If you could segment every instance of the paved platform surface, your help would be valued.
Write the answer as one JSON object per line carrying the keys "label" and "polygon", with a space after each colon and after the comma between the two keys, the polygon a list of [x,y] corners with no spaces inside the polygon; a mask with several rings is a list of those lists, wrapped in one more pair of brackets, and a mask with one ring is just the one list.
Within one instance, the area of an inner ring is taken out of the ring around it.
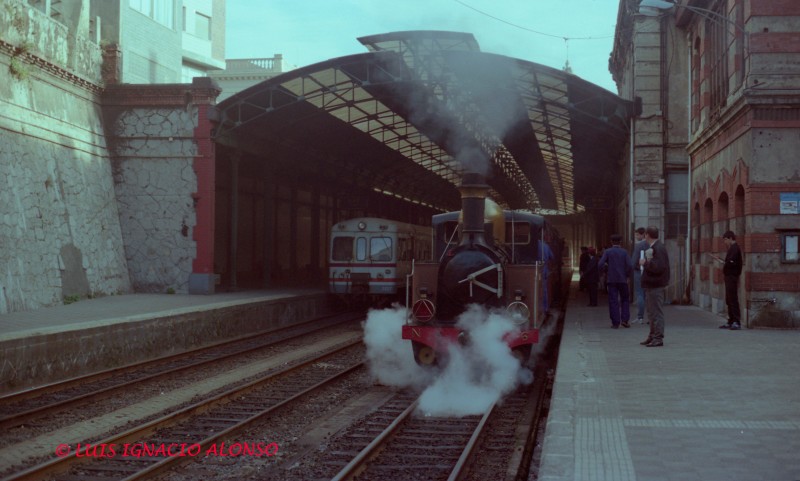
{"label": "paved platform surface", "polygon": [[538,479],[542,481],[608,480],[612,481],[709,480],[800,480],[800,330],[723,330],[718,328],[726,319],[693,306],[665,306],[665,347],[648,348],[638,344],[647,337],[649,325],[632,324],[631,328],[611,329],[606,297],[601,294],[599,307],[586,307],[589,297],[573,288],[568,306]]}
{"label": "paved platform surface", "polygon": [[0,341],[35,335],[76,330],[99,326],[150,319],[266,301],[282,298],[325,293],[323,289],[301,288],[274,288],[274,289],[219,293],[211,295],[153,294],[134,294],[110,296],[93,299],[86,299],[71,304],[22,312],[17,312],[0,315]]}

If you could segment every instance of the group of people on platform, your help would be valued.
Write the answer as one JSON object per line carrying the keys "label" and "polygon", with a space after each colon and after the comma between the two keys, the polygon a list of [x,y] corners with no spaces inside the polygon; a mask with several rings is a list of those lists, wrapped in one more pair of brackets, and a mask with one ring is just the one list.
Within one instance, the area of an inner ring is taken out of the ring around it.
{"label": "group of people on platform", "polygon": [[[641,344],[647,347],[660,347],[664,345],[664,322],[663,307],[667,287],[670,280],[670,264],[666,246],[659,239],[659,229],[654,226],[636,229],[634,246],[630,254],[621,246],[622,236],[618,234],[611,235],[611,246],[599,254],[594,247],[582,247],[579,261],[580,289],[588,291],[590,306],[597,306],[598,291],[601,286],[608,294],[609,313],[613,329],[631,326],[629,278],[633,280],[633,292],[636,298],[637,312],[635,323],[643,323],[645,311],[650,329],[648,337]],[[729,320],[719,327],[736,331],[741,328],[738,295],[738,282],[743,263],[741,251],[736,243],[736,236],[731,230],[722,235],[728,250],[724,259],[712,254],[712,258],[723,263],[727,309]]]}

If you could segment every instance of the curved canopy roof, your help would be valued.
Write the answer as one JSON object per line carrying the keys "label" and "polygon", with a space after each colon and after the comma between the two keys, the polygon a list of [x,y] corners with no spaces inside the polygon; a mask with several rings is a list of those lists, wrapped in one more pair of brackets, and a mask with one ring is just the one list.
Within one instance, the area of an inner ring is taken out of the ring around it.
{"label": "curved canopy roof", "polygon": [[392,32],[358,39],[371,52],[329,60],[282,74],[232,96],[217,106],[219,123],[215,135],[217,141],[251,150],[268,149],[270,142],[298,150],[301,158],[315,163],[314,169],[355,185],[365,186],[444,211],[459,208],[458,184],[464,170],[485,173],[492,190],[490,194],[502,206],[545,213],[577,213],[611,191],[626,141],[632,104],[603,89],[566,72],[522,60],[481,52],[472,34],[434,31]]}

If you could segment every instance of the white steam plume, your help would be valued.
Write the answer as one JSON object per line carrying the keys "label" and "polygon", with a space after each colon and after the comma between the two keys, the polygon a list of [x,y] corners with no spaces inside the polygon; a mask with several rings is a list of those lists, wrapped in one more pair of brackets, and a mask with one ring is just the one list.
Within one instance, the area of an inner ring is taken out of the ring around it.
{"label": "white steam plume", "polygon": [[415,363],[410,342],[401,340],[401,327],[404,323],[405,309],[397,308],[381,311],[370,311],[365,327],[365,340],[370,371],[381,383],[399,387],[414,386],[424,390],[420,398],[419,411],[425,415],[434,416],[463,416],[484,413],[492,403],[499,400],[518,386],[532,382],[532,372],[521,365],[503,340],[504,335],[515,330],[513,322],[500,314],[488,312],[478,305],[473,305],[459,318],[458,325],[467,331],[472,341],[465,346],[454,344],[448,349],[449,361],[443,370],[423,369]]}
{"label": "white steam plume", "polygon": [[515,330],[514,324],[511,320],[496,313],[490,313],[478,305],[472,305],[459,318],[458,325],[467,331],[472,341],[465,346],[454,345],[449,348],[450,361],[445,368],[429,387],[424,391],[420,399],[419,410],[426,415],[437,416],[463,416],[484,413],[493,402],[500,400],[502,396],[512,391],[522,382],[530,382],[532,377],[530,371],[520,365],[503,339],[504,335]]}
{"label": "white steam plume", "polygon": [[405,323],[406,309],[395,304],[392,308],[381,310],[370,310],[364,327],[364,341],[367,347],[367,361],[371,375],[379,382],[386,385],[400,387],[416,386],[420,388],[430,382],[430,375],[427,371],[415,363],[410,342],[402,340],[402,327]]}

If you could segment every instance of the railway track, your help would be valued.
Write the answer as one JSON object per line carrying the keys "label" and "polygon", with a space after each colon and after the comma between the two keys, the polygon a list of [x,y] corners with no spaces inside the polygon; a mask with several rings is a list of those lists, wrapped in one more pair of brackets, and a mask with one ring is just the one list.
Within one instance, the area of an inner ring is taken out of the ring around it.
{"label": "railway track", "polygon": [[[3,481],[12,481],[50,479],[69,481],[92,479],[98,481],[116,479],[145,479],[179,464],[189,462],[198,455],[206,455],[212,446],[216,455],[226,447],[222,442],[255,423],[263,421],[274,412],[335,381],[363,367],[364,346],[359,339],[300,363],[262,377],[134,428],[92,443],[93,448],[84,447],[85,451],[70,450],[68,454],[4,478]],[[264,456],[274,455],[279,447],[276,443],[266,443],[251,447]],[[175,446],[173,452],[167,452],[165,446]],[[162,447],[162,452],[158,453],[158,447]]]}
{"label": "railway track", "polygon": [[257,351],[308,335],[312,332],[346,323],[364,317],[346,313],[312,320],[220,343],[190,351],[108,370],[0,397],[0,429],[7,429],[23,425],[37,419],[87,403],[104,399],[118,395],[133,385],[178,375],[187,371]]}
{"label": "railway track", "polygon": [[[336,481],[359,479],[418,479],[422,472],[425,479],[458,479],[467,465],[483,430],[494,409],[494,405],[482,416],[470,416],[459,418],[434,418],[414,415],[419,400],[411,400],[407,394],[401,394],[382,408],[382,415],[395,414],[395,418],[362,449],[332,478]],[[364,439],[374,435],[370,432],[383,423],[374,419],[365,423],[364,427],[349,434],[341,443],[336,454],[347,455],[355,446],[363,445]],[[328,465],[341,464],[338,459],[330,459]]]}

